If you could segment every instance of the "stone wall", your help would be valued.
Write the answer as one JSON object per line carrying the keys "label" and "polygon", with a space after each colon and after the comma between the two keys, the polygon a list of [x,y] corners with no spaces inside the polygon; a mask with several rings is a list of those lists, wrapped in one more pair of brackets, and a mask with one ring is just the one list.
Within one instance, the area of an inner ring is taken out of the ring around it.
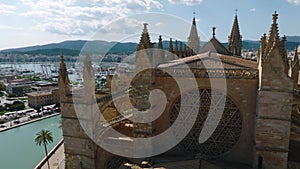
{"label": "stone wall", "polygon": [[291,122],[291,117],[293,98],[293,82],[284,71],[284,64],[276,46],[274,46],[265,61],[260,63],[259,69],[260,73],[260,82],[257,100],[257,110],[256,133],[256,159],[260,158],[262,161],[262,165],[267,169],[283,169],[287,168]]}
{"label": "stone wall", "polygon": [[80,124],[75,111],[72,98],[70,97],[66,97],[61,101],[62,123],[63,134],[65,146],[65,157],[66,169],[94,169],[95,167],[95,157],[94,153],[95,147],[94,143],[91,141],[85,133]]}

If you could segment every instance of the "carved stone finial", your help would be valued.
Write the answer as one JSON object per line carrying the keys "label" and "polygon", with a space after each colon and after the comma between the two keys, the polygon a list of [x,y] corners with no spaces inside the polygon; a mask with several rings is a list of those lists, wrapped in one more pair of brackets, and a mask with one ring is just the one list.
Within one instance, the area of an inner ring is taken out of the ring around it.
{"label": "carved stone finial", "polygon": [[148,33],[148,31],[147,27],[148,23],[144,23],[143,25],[144,25],[143,33]]}
{"label": "carved stone finial", "polygon": [[172,38],[170,38],[168,51],[167,56],[167,60],[169,61],[174,59],[173,54],[173,45]]}
{"label": "carved stone finial", "polygon": [[261,57],[261,60],[264,61],[265,57],[265,52],[264,54],[265,51],[267,38],[266,33],[264,33],[260,40],[260,44],[259,55],[257,56]]}
{"label": "carved stone finial", "polygon": [[178,53],[178,57],[181,58],[183,57],[183,48],[181,40],[179,44],[180,44],[179,47],[180,45]]}
{"label": "carved stone finial", "polygon": [[266,54],[270,53],[272,49],[276,49],[275,48],[279,43],[279,35],[278,26],[277,22],[278,16],[277,12],[275,11],[273,15],[272,20],[273,20],[270,28],[269,34],[265,51]]}
{"label": "carved stone finial", "polygon": [[67,94],[71,91],[70,90],[69,86],[70,82],[68,77],[66,65],[64,61],[64,57],[65,56],[61,55],[61,59],[59,71],[58,83],[61,97],[62,98]]}
{"label": "carved stone finial", "polygon": [[60,77],[59,79],[63,81],[62,82],[66,85],[70,84],[69,83],[69,79],[68,78],[66,65],[64,61],[64,57],[65,56],[61,55],[61,59],[59,71]]}
{"label": "carved stone finial", "polygon": [[195,14],[197,13],[193,12],[193,25],[196,25]]}
{"label": "carved stone finial", "polygon": [[286,42],[287,40],[286,35],[284,35],[282,39],[282,41]]}
{"label": "carved stone finial", "polygon": [[183,57],[187,57],[187,48],[186,44],[184,44],[183,51]]}
{"label": "carved stone finial", "polygon": [[94,71],[92,65],[91,59],[89,55],[86,55],[86,57],[84,61],[83,76],[85,92],[85,96],[90,97],[93,95],[91,94],[95,92],[95,78]]}
{"label": "carved stone finial", "polygon": [[178,42],[176,39],[175,42],[174,54],[178,56],[179,55]]}
{"label": "carved stone finial", "polygon": [[167,50],[171,53],[173,53],[173,45],[172,38],[170,38],[169,45],[169,50]]}
{"label": "carved stone finial", "polygon": [[162,40],[162,36],[160,35],[159,35],[158,49],[155,51],[157,51],[155,55],[153,57],[153,61],[154,65],[159,65],[157,64],[164,63],[166,61],[165,58],[165,54],[163,48]]}
{"label": "carved stone finial", "polygon": [[294,56],[293,60],[292,69],[291,79],[292,77],[294,84],[294,89],[298,89],[299,72],[300,67],[299,63],[299,59],[297,49],[296,47]]}
{"label": "carved stone finial", "polygon": [[216,27],[214,27],[212,28],[213,32],[213,37],[215,37],[215,33]]}
{"label": "carved stone finial", "polygon": [[278,15],[276,11],[275,11],[273,15],[272,14],[272,19],[274,24],[277,23],[278,17]]}
{"label": "carved stone finial", "polygon": [[157,40],[159,40],[158,44],[158,48],[161,49],[163,49],[162,42],[162,37],[163,36],[159,35],[159,39]]}

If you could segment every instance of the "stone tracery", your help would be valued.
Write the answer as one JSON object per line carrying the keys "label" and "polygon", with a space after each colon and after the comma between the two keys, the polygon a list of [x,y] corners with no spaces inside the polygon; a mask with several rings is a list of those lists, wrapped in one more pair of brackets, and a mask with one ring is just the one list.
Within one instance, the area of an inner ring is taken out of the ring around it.
{"label": "stone tracery", "polygon": [[[209,89],[200,89],[199,92],[201,98],[200,101],[200,109],[195,123],[192,129],[186,137],[181,141],[180,146],[185,150],[190,153],[199,155],[203,158],[210,158],[221,155],[227,152],[232,149],[234,145],[238,142],[242,129],[242,121],[240,113],[238,107],[228,97],[221,93],[215,91],[213,92]],[[202,129],[210,108],[217,110],[219,106],[222,106],[217,103],[211,105],[212,94],[217,95],[217,99],[226,99],[226,102],[223,115],[220,122],[218,126],[211,137],[207,141],[200,145],[198,139],[200,133]],[[184,123],[189,123],[189,119],[185,117],[178,117],[179,110],[182,102],[189,103],[187,102],[194,103],[187,100],[182,101],[178,99],[173,106],[170,116],[170,121],[172,125],[175,120],[179,120],[184,126]],[[186,94],[191,95],[191,97],[183,97],[186,98],[193,99],[192,94],[198,91],[192,90]],[[187,117],[189,112],[185,112]],[[192,104],[187,106],[193,106]]]}

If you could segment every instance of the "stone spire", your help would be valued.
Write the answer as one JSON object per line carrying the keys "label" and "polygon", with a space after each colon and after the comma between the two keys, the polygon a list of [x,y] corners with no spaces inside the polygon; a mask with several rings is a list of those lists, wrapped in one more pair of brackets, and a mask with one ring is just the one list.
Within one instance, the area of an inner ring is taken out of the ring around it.
{"label": "stone spire", "polygon": [[272,18],[272,22],[269,33],[268,37],[266,37],[265,33],[264,35],[261,39],[261,48],[260,46],[259,56],[262,63],[266,62],[271,63],[272,61],[272,67],[277,67],[277,69],[283,69],[283,73],[288,76],[289,65],[287,57],[287,52],[285,48],[286,39],[285,35],[280,41],[279,34],[277,20],[278,19],[278,15],[275,10]]}
{"label": "stone spire", "polygon": [[[287,76],[288,75],[289,65],[287,56],[287,52],[285,47],[286,41],[286,37],[284,36],[280,41],[279,35],[277,19],[278,19],[278,15],[275,10],[272,18],[272,22],[269,33],[268,37],[266,39],[265,34],[261,42],[261,47],[262,45],[260,52],[261,61],[263,62],[267,62],[270,61],[271,58],[269,57],[275,57],[274,54],[274,50],[279,50],[276,52],[278,52],[281,58],[280,62],[282,62],[282,66],[278,64],[277,66],[283,67],[284,72]],[[264,49],[264,50],[262,49],[263,47]]]}
{"label": "stone spire", "polygon": [[176,55],[178,58],[179,54],[178,45],[178,41],[176,39],[175,42],[174,55]]}
{"label": "stone spire", "polygon": [[174,59],[173,54],[174,50],[173,52],[173,45],[172,38],[170,38],[169,45],[169,47],[167,56],[167,60],[170,61]]}
{"label": "stone spire", "polygon": [[153,54],[152,50],[146,50],[149,49],[154,48],[154,44],[152,42],[151,44],[150,38],[147,27],[148,24],[146,23],[144,23],[144,26],[143,31],[141,35],[139,44],[137,46],[137,51],[136,55],[135,64],[136,66],[142,69],[143,65],[148,64],[153,64],[153,57],[152,59]]}
{"label": "stone spire", "polygon": [[287,75],[288,74],[289,66],[287,54],[287,51],[285,47],[286,45],[286,40],[287,42],[285,34],[282,39],[279,43],[278,46],[279,52],[282,57],[282,59],[284,63],[285,68],[284,71]]}
{"label": "stone spire", "polygon": [[183,57],[187,57],[187,48],[186,44],[184,44],[183,53]]}
{"label": "stone spire", "polygon": [[300,67],[299,64],[299,58],[297,50],[297,47],[295,50],[294,58],[292,64],[292,73],[291,77],[293,80],[294,84],[294,88],[297,89],[298,89],[299,72]]}
{"label": "stone spire", "polygon": [[92,99],[91,97],[94,95],[95,91],[95,78],[94,71],[92,66],[91,59],[89,55],[87,55],[84,61],[83,73],[84,87],[85,93],[84,93],[86,97],[88,97]]}
{"label": "stone spire", "polygon": [[239,27],[237,14],[236,13],[235,17],[231,32],[230,36],[228,38],[228,50],[232,55],[237,56],[241,56],[242,42],[242,35],[241,37]]}
{"label": "stone spire", "polygon": [[196,24],[195,17],[193,17],[193,18],[190,34],[188,38],[188,43],[189,49],[190,47],[193,51],[193,53],[198,54],[200,50],[200,37],[198,36]]}
{"label": "stone spire", "polygon": [[265,32],[261,38],[260,42],[260,46],[258,56],[259,58],[257,60],[258,62],[261,58],[261,61],[264,61],[265,57],[264,59],[265,53],[265,51],[267,42],[267,38]]}
{"label": "stone spire", "polygon": [[192,56],[194,54],[192,49],[188,46],[187,47],[187,56]]}
{"label": "stone spire", "polygon": [[178,55],[179,58],[183,58],[183,49],[182,42],[180,42],[180,43],[179,47],[180,45]]}
{"label": "stone spire", "polygon": [[273,15],[272,20],[273,21],[270,29],[269,34],[267,41],[266,49],[265,50],[265,54],[268,55],[271,51],[272,48],[278,45],[279,41],[279,35],[278,26],[277,22],[278,16],[277,12],[275,11]]}
{"label": "stone spire", "polygon": [[61,59],[59,71],[58,83],[59,87],[60,95],[62,97],[69,93],[70,91],[69,84],[70,86],[70,81],[68,77],[66,65],[64,61],[64,56],[61,56]]}
{"label": "stone spire", "polygon": [[144,27],[143,31],[141,35],[140,41],[137,47],[137,51],[142,49],[153,48],[153,44],[151,42],[147,27],[148,24],[146,23],[142,24],[144,25]]}
{"label": "stone spire", "polygon": [[163,49],[162,36],[160,35],[158,40],[159,40],[158,44],[158,48],[155,57],[154,55],[155,65],[162,63],[166,62],[165,61],[165,54]]}

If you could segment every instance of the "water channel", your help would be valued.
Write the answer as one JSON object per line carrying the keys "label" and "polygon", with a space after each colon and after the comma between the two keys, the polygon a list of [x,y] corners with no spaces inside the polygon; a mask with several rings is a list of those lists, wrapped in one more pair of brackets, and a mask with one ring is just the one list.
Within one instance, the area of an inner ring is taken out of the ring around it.
{"label": "water channel", "polygon": [[42,160],[45,155],[44,148],[36,145],[33,139],[36,137],[36,133],[43,129],[50,130],[53,136],[53,143],[47,146],[49,152],[62,138],[62,131],[60,127],[59,129],[60,123],[60,116],[61,115],[45,119],[15,128],[1,132],[0,133],[0,169],[32,169]]}

